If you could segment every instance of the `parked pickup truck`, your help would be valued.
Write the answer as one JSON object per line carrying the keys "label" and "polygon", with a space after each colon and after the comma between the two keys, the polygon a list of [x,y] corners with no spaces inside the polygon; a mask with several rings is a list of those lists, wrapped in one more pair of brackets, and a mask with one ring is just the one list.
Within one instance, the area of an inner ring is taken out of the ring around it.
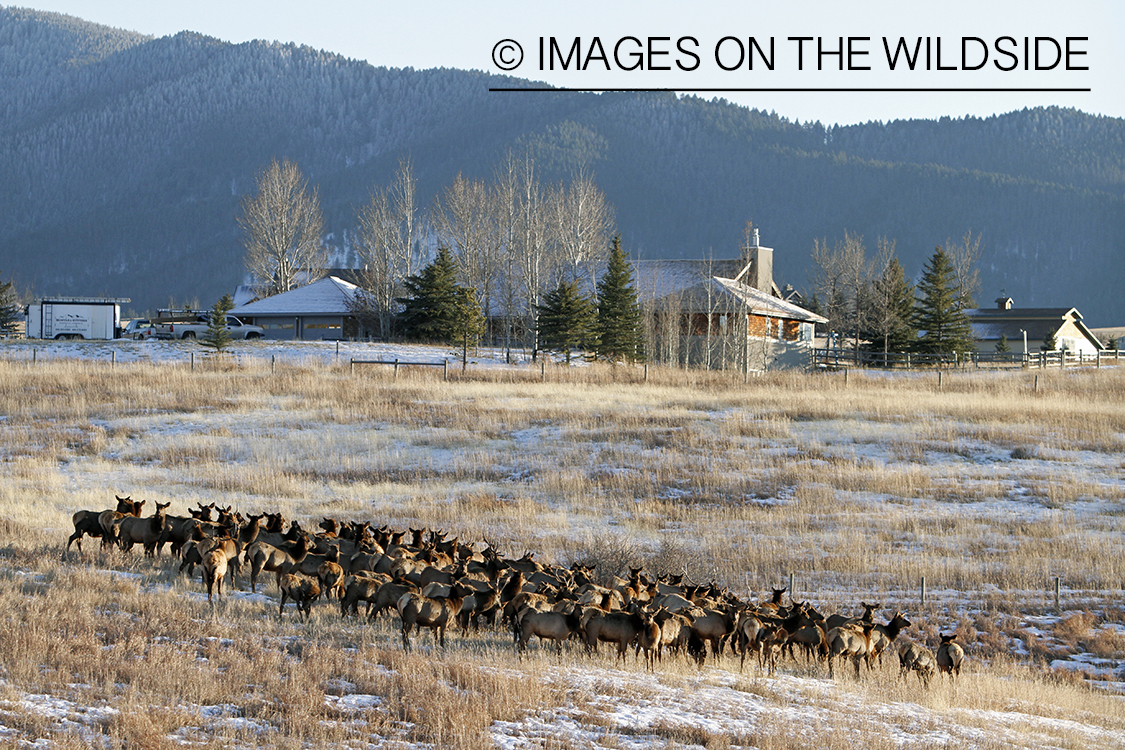
{"label": "parked pickup truck", "polygon": [[[209,325],[209,318],[205,315],[200,315],[188,320],[154,320],[149,333],[150,337],[161,339],[191,339],[202,338],[207,332]],[[226,328],[233,339],[257,339],[263,337],[265,330],[261,327],[242,323],[237,317],[229,315],[226,318]]]}

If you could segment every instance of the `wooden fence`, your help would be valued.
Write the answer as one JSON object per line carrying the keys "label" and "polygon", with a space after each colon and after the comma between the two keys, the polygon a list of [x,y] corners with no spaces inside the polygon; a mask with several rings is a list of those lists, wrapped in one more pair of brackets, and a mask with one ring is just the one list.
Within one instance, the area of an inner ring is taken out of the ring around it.
{"label": "wooden fence", "polygon": [[1025,354],[1021,353],[975,352],[960,355],[910,354],[886,353],[847,349],[813,349],[813,367],[834,368],[858,367],[878,369],[1041,369],[1053,367],[1062,368],[1069,366],[1089,366],[1100,367],[1103,362],[1120,363],[1121,349],[1106,350],[1093,353],[1078,351],[1042,351]]}

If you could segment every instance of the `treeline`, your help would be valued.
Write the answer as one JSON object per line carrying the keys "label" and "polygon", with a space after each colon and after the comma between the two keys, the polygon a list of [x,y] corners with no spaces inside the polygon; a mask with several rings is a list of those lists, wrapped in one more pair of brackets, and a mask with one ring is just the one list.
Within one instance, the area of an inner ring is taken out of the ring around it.
{"label": "treeline", "polygon": [[340,259],[354,259],[358,209],[368,201],[371,185],[388,184],[403,157],[413,162],[419,206],[429,207],[459,173],[468,181],[488,180],[511,149],[532,156],[545,184],[570,184],[571,175],[587,169],[614,208],[625,247],[645,258],[722,256],[737,247],[746,221],[752,219],[776,254],[776,277],[802,288],[809,284],[810,254],[817,238],[839,238],[846,227],[869,237],[895,237],[907,278],[917,278],[936,242],[971,231],[982,236],[982,286],[1005,290],[1022,306],[1081,303],[1086,320],[1111,322],[1118,296],[1110,283],[1125,271],[1125,182],[1122,178],[1124,122],[1061,109],[1026,110],[992,118],[824,127],[718,101],[664,94],[495,94],[488,87],[522,82],[474,72],[380,68],[299,45],[259,42],[234,45],[188,32],[158,40],[53,14],[0,8],[0,239],[6,267],[20,287],[42,293],[132,296],[137,310],[220,296],[242,281],[242,247],[235,217],[258,172],[274,158],[294,160],[320,188],[325,235]]}

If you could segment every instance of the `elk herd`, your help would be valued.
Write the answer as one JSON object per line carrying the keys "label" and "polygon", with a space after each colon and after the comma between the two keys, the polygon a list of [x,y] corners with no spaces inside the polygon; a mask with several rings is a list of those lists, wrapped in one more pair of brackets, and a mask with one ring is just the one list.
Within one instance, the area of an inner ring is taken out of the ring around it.
{"label": "elk herd", "polygon": [[503,628],[521,655],[533,639],[552,642],[560,655],[567,641],[579,641],[586,652],[597,653],[601,643],[615,650],[617,662],[626,660],[630,649],[652,669],[667,656],[684,656],[703,666],[708,657],[719,660],[729,648],[743,670],[749,657],[772,676],[783,657],[824,663],[833,678],[837,661],[851,661],[856,675],[881,665],[885,652],[897,653],[902,678],[913,672],[926,687],[935,673],[958,676],[965,655],[954,634],[943,635],[936,651],[898,637],[913,624],[899,611],[883,623],[875,619],[881,605],[860,602],[858,615],[822,614],[809,602],[785,601],[786,588],[774,589],[769,600],[754,604],[715,584],[687,584],[678,575],[647,576],[642,568],[632,568],[628,578],[597,579],[593,565],[552,566],[538,562],[530,552],[517,559],[506,558],[486,539],[481,549],[428,528],[398,531],[364,522],[344,522],[324,517],[316,530],[306,530],[275,512],[244,516],[230,509],[200,504],[185,517],[167,515],[168,504],[157,503],[153,515],[142,517],[144,502],[118,497],[115,510],[75,512],[66,550],[86,536],[100,538],[103,549],[117,547],[126,552],[139,543],[150,557],[159,555],[165,546],[190,577],[198,566],[209,603],[222,596],[225,580],[233,588],[247,568],[251,592],[256,592],[263,573],[273,574],[280,598],[279,616],[284,616],[286,601],[293,601],[298,617],[308,620],[318,599],[336,599],[342,617],[358,617],[360,602],[369,621],[390,609],[399,616],[403,647],[409,651],[414,630],[430,629],[435,643],[444,648],[447,629]]}

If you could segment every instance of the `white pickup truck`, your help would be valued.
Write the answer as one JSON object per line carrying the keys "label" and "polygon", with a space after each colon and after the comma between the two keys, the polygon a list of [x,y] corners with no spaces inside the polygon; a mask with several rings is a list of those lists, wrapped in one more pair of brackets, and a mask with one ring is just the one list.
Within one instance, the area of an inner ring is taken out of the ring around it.
{"label": "white pickup truck", "polygon": [[[154,320],[151,327],[147,332],[149,337],[161,339],[193,339],[202,338],[207,332],[209,325],[209,318],[205,315],[198,315],[191,319]],[[242,323],[236,316],[226,315],[226,329],[234,340],[248,340],[262,338],[265,330],[261,327]]]}

